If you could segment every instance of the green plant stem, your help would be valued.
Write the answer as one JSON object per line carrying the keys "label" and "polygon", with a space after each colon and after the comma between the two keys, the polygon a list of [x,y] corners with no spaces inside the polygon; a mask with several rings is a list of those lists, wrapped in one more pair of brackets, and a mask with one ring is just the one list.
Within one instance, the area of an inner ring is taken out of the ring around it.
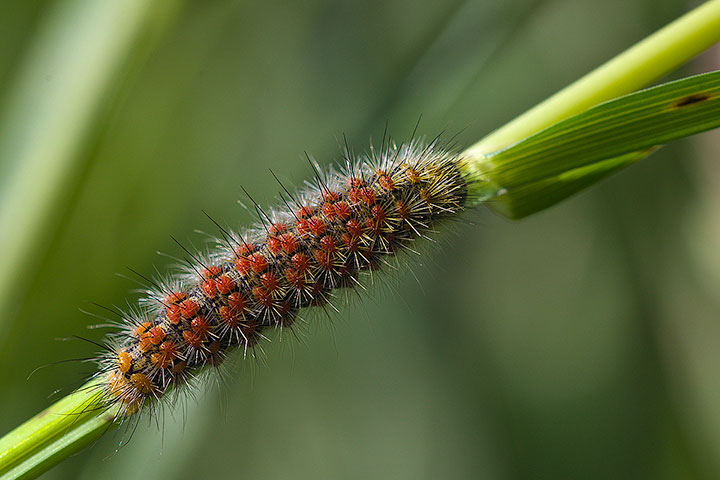
{"label": "green plant stem", "polygon": [[91,418],[54,442],[49,444],[24,461],[18,464],[5,474],[3,478],[22,479],[31,479],[37,477],[69,456],[81,450],[102,436],[113,425],[111,416],[101,415]]}
{"label": "green plant stem", "polygon": [[102,409],[101,394],[97,387],[98,380],[93,380],[73,393],[63,398],[45,410],[16,428],[0,439],[0,474],[8,478],[15,478],[27,471],[36,471],[38,475],[90,442],[104,431],[111,427],[115,416],[114,412],[106,411],[98,416],[98,411]]}
{"label": "green plant stem", "polygon": [[[468,160],[468,170],[482,178],[493,166],[484,160],[487,155],[507,147],[559,121],[581,112],[599,103],[631,92],[643,87],[686,62],[720,40],[720,0],[710,0],[640,42],[500,128],[494,131],[467,149],[462,153]],[[488,191],[481,191],[479,196],[486,199]],[[503,188],[492,184],[492,178],[490,188]],[[481,183],[480,187],[484,189],[489,187]]]}

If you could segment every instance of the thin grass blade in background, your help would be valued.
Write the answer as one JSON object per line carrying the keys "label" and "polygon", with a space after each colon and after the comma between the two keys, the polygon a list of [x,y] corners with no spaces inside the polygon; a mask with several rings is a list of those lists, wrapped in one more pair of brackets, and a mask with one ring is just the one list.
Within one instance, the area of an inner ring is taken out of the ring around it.
{"label": "thin grass blade in background", "polygon": [[115,1],[73,0],[58,3],[46,13],[17,76],[0,104],[0,233],[0,251],[4,252],[0,266],[0,310],[7,313],[0,318],[0,325],[11,320],[14,294],[30,280],[33,267],[44,255],[45,242],[52,236],[63,211],[63,194],[76,177],[81,165],[83,148],[87,147],[101,111],[108,106],[112,94],[134,64],[141,59],[172,17],[177,7],[177,2],[153,2],[146,0],[121,0]]}

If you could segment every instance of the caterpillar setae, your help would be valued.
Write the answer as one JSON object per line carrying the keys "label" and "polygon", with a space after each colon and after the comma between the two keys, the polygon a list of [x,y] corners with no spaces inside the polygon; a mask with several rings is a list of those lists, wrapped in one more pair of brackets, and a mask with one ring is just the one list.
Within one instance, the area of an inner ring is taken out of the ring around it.
{"label": "caterpillar setae", "polygon": [[187,252],[190,257],[181,275],[162,282],[153,281],[139,307],[122,315],[119,330],[108,337],[94,388],[100,389],[104,406],[117,408],[119,418],[134,414],[162,399],[170,389],[185,385],[203,367],[220,365],[231,350],[240,349],[247,355],[269,330],[291,328],[299,310],[331,304],[339,289],[355,288],[361,284],[363,275],[382,268],[388,257],[412,248],[412,242],[428,235],[438,222],[461,213],[467,203],[470,178],[464,173],[462,156],[447,150],[437,139],[426,144],[416,141],[398,145],[389,145],[356,159],[351,159],[347,151],[343,167],[322,173],[316,168],[316,178],[302,191],[292,195],[284,186],[279,207],[266,213],[257,206],[258,224],[246,231],[236,232],[222,228],[213,250],[200,254]]}

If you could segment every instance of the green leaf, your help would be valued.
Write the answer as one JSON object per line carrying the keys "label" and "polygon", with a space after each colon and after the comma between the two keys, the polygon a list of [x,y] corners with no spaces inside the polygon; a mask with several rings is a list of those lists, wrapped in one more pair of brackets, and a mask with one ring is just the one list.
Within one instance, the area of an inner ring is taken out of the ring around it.
{"label": "green leaf", "polygon": [[489,200],[488,204],[496,211],[510,218],[516,219],[521,218],[545,209],[621,169],[644,158],[658,148],[653,148],[631,153],[565,172],[561,174],[517,187],[513,191],[514,195],[500,194]]}
{"label": "green leaf", "polygon": [[647,155],[656,146],[720,126],[720,70],[668,83],[608,101],[553,125],[507,148],[486,156],[478,165],[478,172],[499,192],[491,205],[509,218],[521,218],[551,205]]}

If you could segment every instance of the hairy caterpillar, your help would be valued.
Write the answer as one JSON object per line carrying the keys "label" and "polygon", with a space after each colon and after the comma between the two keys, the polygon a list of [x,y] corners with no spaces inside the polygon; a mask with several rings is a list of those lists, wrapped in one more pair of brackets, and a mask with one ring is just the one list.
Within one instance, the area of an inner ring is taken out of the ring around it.
{"label": "hairy caterpillar", "polygon": [[99,384],[106,406],[117,406],[120,417],[133,414],[163,397],[173,387],[186,384],[201,367],[219,365],[231,349],[251,350],[263,336],[263,331],[276,328],[291,328],[298,311],[307,307],[331,305],[337,290],[361,286],[361,275],[381,268],[386,258],[404,249],[412,249],[412,241],[427,235],[438,221],[461,213],[468,198],[468,176],[463,173],[461,156],[443,149],[438,140],[425,144],[415,141],[399,146],[389,145],[358,159],[351,159],[347,153],[343,169],[320,174],[302,192],[291,194],[283,188],[280,208],[266,213],[256,206],[260,224],[240,234],[222,229],[215,250],[200,254],[187,252],[190,257],[182,275],[164,282],[153,282],[140,308],[121,317],[120,331],[109,337],[107,351],[100,360]]}

